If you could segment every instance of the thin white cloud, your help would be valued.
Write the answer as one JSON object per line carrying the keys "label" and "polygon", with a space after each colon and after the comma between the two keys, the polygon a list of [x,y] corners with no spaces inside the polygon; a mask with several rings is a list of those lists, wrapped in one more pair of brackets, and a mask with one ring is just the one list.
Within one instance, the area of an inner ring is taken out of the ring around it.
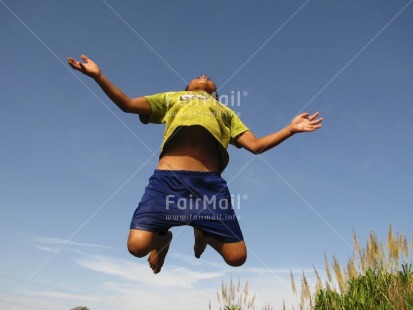
{"label": "thin white cloud", "polygon": [[107,246],[95,244],[87,243],[82,243],[58,238],[48,237],[37,237],[32,241],[34,247],[41,250],[49,252],[59,252],[64,245],[65,248],[80,249],[86,249],[84,248],[93,249],[102,249],[109,250],[113,248]]}
{"label": "thin white cloud", "polygon": [[144,263],[140,260],[133,261],[122,259],[117,259],[105,256],[94,255],[90,255],[84,258],[77,259],[76,263],[85,268],[101,273],[125,279],[133,282],[137,282],[156,287],[174,287],[189,288],[193,287],[197,281],[219,278],[222,276],[222,272],[212,271],[208,272],[194,271],[188,268],[179,266],[170,266],[162,270],[162,272],[154,276],[146,261]]}
{"label": "thin white cloud", "polygon": [[34,247],[40,250],[47,252],[53,253],[57,253],[59,249],[52,247],[38,244],[36,245],[35,243]]}
{"label": "thin white cloud", "polygon": [[84,302],[94,302],[98,301],[101,302],[110,301],[110,297],[106,295],[92,295],[73,293],[69,292],[49,291],[43,291],[39,292],[32,292],[33,296],[38,297],[43,297],[49,299],[56,299],[61,301],[64,300],[72,301],[74,300]]}

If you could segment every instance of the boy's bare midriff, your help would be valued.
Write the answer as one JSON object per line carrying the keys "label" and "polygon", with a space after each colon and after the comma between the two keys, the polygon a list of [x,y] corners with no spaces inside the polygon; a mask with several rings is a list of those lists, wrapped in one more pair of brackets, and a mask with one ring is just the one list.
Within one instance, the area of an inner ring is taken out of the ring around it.
{"label": "boy's bare midriff", "polygon": [[164,170],[179,170],[202,171],[214,171],[219,172],[219,163],[220,157],[218,151],[218,143],[215,139],[206,129],[201,126],[184,126],[177,129],[170,141],[165,146],[161,158],[157,167],[157,169]]}

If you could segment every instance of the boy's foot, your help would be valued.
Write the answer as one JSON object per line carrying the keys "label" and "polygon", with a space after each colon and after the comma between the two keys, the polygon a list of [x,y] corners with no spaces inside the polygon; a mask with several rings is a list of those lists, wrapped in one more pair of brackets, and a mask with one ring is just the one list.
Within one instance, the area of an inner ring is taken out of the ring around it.
{"label": "boy's foot", "polygon": [[168,252],[170,243],[172,239],[172,234],[169,230],[165,235],[159,235],[154,250],[151,251],[148,258],[148,261],[151,268],[155,274],[159,273],[164,263],[165,258]]}
{"label": "boy's foot", "polygon": [[195,239],[194,248],[194,253],[196,258],[200,258],[201,255],[204,251],[207,245],[207,243],[204,237],[202,232],[199,229],[195,228],[194,229],[194,235]]}

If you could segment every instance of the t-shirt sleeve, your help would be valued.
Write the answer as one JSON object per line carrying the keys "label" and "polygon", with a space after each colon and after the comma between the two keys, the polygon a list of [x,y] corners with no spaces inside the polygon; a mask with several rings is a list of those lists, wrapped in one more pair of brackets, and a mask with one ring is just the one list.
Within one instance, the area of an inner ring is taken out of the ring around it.
{"label": "t-shirt sleeve", "polygon": [[144,124],[152,123],[159,124],[164,123],[164,119],[167,112],[167,93],[159,93],[152,95],[148,96],[144,96],[145,98],[148,102],[150,106],[151,110],[151,114],[147,115],[139,115],[139,117],[140,121]]}
{"label": "t-shirt sleeve", "polygon": [[231,118],[231,134],[229,143],[237,147],[237,148],[241,148],[241,146],[237,144],[235,140],[238,136],[246,131],[250,130],[249,129],[241,120],[238,116],[237,114],[233,113],[232,117]]}

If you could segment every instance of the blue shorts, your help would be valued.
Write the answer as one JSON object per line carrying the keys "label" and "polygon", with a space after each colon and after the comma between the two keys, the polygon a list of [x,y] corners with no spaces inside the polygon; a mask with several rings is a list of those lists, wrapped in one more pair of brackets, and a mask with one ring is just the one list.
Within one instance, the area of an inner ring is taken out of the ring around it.
{"label": "blue shorts", "polygon": [[156,170],[149,180],[142,199],[134,213],[130,228],[162,233],[175,226],[189,225],[202,231],[204,235],[213,237],[224,242],[236,242],[244,240],[237,218],[232,207],[231,198],[226,182],[219,173],[211,172],[165,170]]}

